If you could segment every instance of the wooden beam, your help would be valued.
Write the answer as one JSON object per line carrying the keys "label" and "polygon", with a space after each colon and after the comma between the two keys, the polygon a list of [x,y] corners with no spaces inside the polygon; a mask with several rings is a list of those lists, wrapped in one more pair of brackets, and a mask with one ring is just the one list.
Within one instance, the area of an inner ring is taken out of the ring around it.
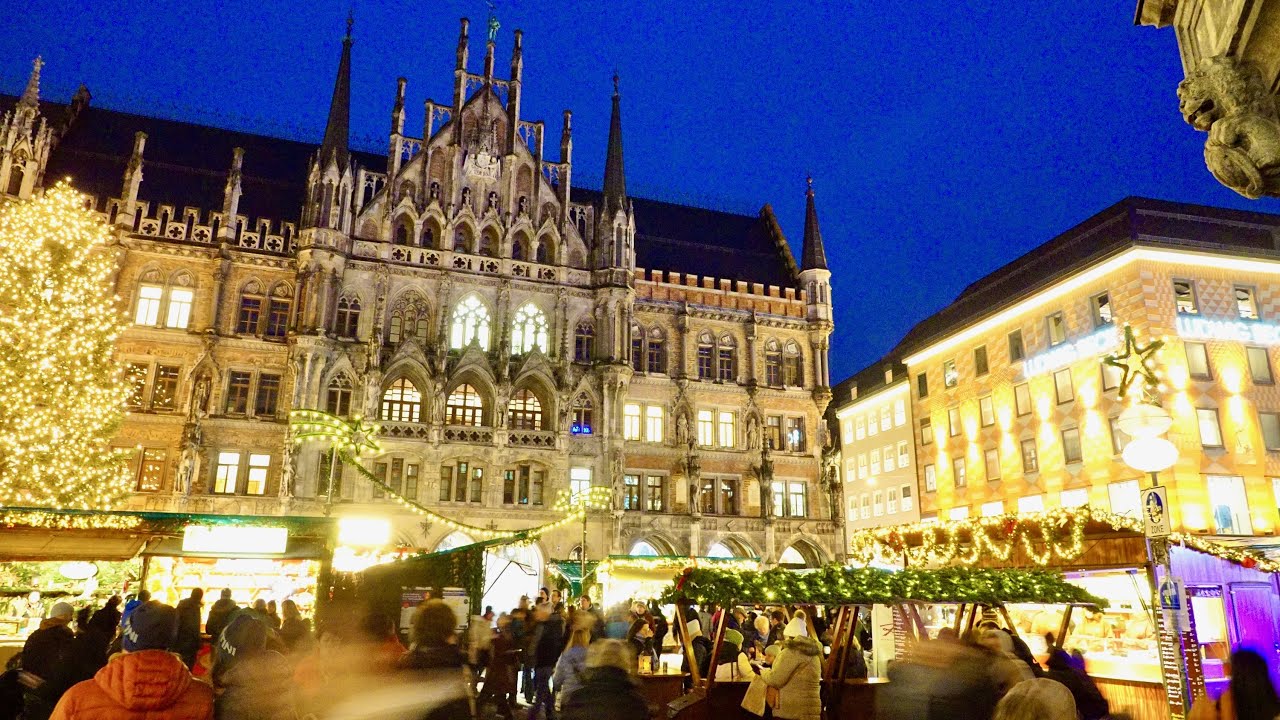
{"label": "wooden beam", "polygon": [[690,667],[692,683],[692,688],[698,688],[700,685],[700,676],[697,664],[696,656],[693,650],[682,603],[676,603],[676,619],[687,661]]}

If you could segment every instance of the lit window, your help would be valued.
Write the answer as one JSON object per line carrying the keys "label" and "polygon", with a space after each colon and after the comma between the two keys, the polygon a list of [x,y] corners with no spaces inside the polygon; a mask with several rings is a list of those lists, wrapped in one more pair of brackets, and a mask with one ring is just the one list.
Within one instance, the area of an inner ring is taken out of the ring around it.
{"label": "lit window", "polygon": [[1255,384],[1272,384],[1274,382],[1267,349],[1260,347],[1246,347],[1246,355],[1252,379]]}
{"label": "lit window", "polygon": [[665,512],[665,477],[661,476],[649,475],[646,480],[645,510],[652,512]]}
{"label": "lit window", "polygon": [[1015,412],[1020,417],[1031,413],[1032,407],[1029,385],[1025,383],[1014,386],[1015,406]]}
{"label": "lit window", "polygon": [[236,452],[218,452],[217,463],[215,470],[215,479],[213,492],[220,494],[234,494],[237,488],[238,472],[240,464],[240,454]]}
{"label": "lit window", "polygon": [[1076,488],[1074,489],[1064,490],[1060,492],[1060,503],[1063,508],[1073,508],[1085,506],[1089,504],[1088,488]]}
{"label": "lit window", "polygon": [[268,418],[276,416],[281,380],[280,374],[259,374],[255,400],[255,415],[259,417]]}
{"label": "lit window", "polygon": [[805,452],[806,448],[806,440],[804,422],[804,418],[788,418],[787,423],[787,446],[786,448],[788,452]]}
{"label": "lit window", "polygon": [[880,431],[885,432],[889,431],[892,427],[891,418],[891,412],[890,407],[886,405],[880,409]]}
{"label": "lit window", "polygon": [[1004,505],[1003,501],[998,500],[985,503],[982,504],[980,510],[982,517],[996,517],[1004,514]]}
{"label": "lit window", "polygon": [[952,459],[954,487],[959,488],[966,487],[967,483],[965,459],[962,457]]}
{"label": "lit window", "polygon": [[857,455],[858,477],[860,479],[866,479],[868,475],[868,458],[866,453],[861,453]]}
{"label": "lit window", "polygon": [[924,480],[925,492],[935,492],[937,488],[936,471],[935,465],[931,464],[924,465]]}
{"label": "lit window", "polygon": [[974,351],[975,375],[980,377],[988,374],[989,368],[986,345],[978,347]]}
{"label": "lit window", "polygon": [[727,448],[732,448],[736,446],[736,438],[735,415],[731,412],[722,412],[718,413],[718,434],[720,447]]}
{"label": "lit window", "polygon": [[861,519],[869,519],[871,516],[871,496],[867,493],[862,493],[860,500],[860,515]]}
{"label": "lit window", "polygon": [[1082,450],[1080,436],[1080,432],[1078,428],[1069,428],[1063,430],[1061,434],[1064,454],[1064,462],[1069,463],[1080,462],[1082,459]]}
{"label": "lit window", "polygon": [[1252,288],[1236,286],[1234,290],[1238,315],[1242,319],[1258,319],[1258,313],[1254,290]]}
{"label": "lit window", "polygon": [[157,365],[151,396],[151,409],[159,411],[176,410],[177,388],[181,369],[177,366]]}
{"label": "lit window", "polygon": [[1001,477],[1001,469],[998,450],[994,448],[985,450],[984,455],[986,475],[988,481],[998,481]]}
{"label": "lit window", "polygon": [[804,518],[808,516],[807,509],[807,491],[806,484],[802,482],[790,482],[788,490],[788,503],[787,508],[789,517],[798,518]]}
{"label": "lit window", "polygon": [[970,513],[968,506],[961,506],[959,507],[954,507],[949,510],[948,516],[950,520],[957,521],[967,519]]}
{"label": "lit window", "polygon": [[1025,496],[1018,499],[1018,513],[1036,513],[1043,512],[1044,508],[1044,497],[1041,493],[1036,495]]}
{"label": "lit window", "polygon": [[1009,351],[1011,362],[1021,361],[1025,356],[1025,352],[1021,330],[1015,330],[1008,335]]}
{"label": "lit window", "polygon": [[578,363],[584,363],[588,364],[592,362],[594,353],[594,326],[588,322],[584,322],[578,324],[575,330],[574,361]]}
{"label": "lit window", "polygon": [[1066,327],[1065,318],[1062,312],[1058,312],[1048,316],[1046,319],[1048,331],[1049,343],[1051,347],[1063,343],[1066,339]]}
{"label": "lit window", "polygon": [[549,347],[546,317],[533,303],[526,303],[516,310],[513,321],[511,341],[512,345],[512,353],[517,355],[532,352],[535,348],[547,354]]}
{"label": "lit window", "polygon": [[1205,343],[1184,342],[1184,347],[1187,360],[1189,374],[1191,378],[1201,380],[1211,379],[1211,373]]}
{"label": "lit window", "polygon": [[126,365],[123,374],[125,381],[130,386],[130,393],[126,401],[126,407],[138,409],[144,407],[146,386],[150,370],[149,365],[141,363],[131,363]]}
{"label": "lit window", "polygon": [[794,342],[788,342],[784,354],[784,385],[797,387],[803,385],[803,362],[799,346]]}
{"label": "lit window", "polygon": [[731,382],[736,380],[736,362],[735,343],[732,337],[727,334],[721,337],[719,342],[717,360],[717,379],[723,382]]}
{"label": "lit window", "polygon": [[1070,368],[1065,368],[1054,373],[1054,379],[1057,403],[1062,404],[1070,402],[1074,400],[1074,392],[1072,376]]}
{"label": "lit window", "polygon": [[251,376],[251,372],[231,371],[229,375],[226,394],[225,410],[226,414],[234,414],[241,415],[247,413]]}
{"label": "lit window", "polygon": [[172,288],[169,293],[168,306],[165,325],[169,328],[175,328],[179,329],[188,328],[194,295],[193,290],[182,288]]}
{"label": "lit window", "polygon": [[660,406],[647,406],[645,411],[646,423],[646,441],[654,443],[659,443],[663,442],[664,436],[664,409]]}
{"label": "lit window", "polygon": [[782,416],[773,415],[766,418],[765,436],[769,448],[779,450],[783,448]]}
{"label": "lit window", "polygon": [[1196,314],[1199,312],[1193,285],[1191,281],[1183,280],[1174,280],[1172,284],[1174,292],[1177,313],[1182,314]]}
{"label": "lit window", "polygon": [[[422,402],[421,394],[414,384],[405,378],[399,378],[383,394],[382,399],[380,417],[383,421],[402,422],[420,422]],[[336,399],[340,406],[343,399],[340,394]],[[349,389],[346,395],[346,401],[349,405]],[[331,385],[331,394],[333,389]]]}
{"label": "lit window", "polygon": [[945,360],[942,367],[944,382],[944,387],[949,388],[953,388],[957,386],[958,382],[958,371],[954,360]]}
{"label": "lit window", "polygon": [[1135,479],[1111,483],[1108,486],[1109,499],[1112,512],[1119,515],[1124,515],[1136,518],[1140,516],[1140,490],[1139,481]]}
{"label": "lit window", "polygon": [[136,486],[138,491],[147,492],[153,492],[162,490],[166,464],[167,451],[163,449],[147,448],[142,451]]}
{"label": "lit window", "polygon": [[584,495],[590,492],[592,481],[592,470],[588,467],[572,467],[570,470],[570,491],[572,495]]}
{"label": "lit window", "polygon": [[881,473],[882,466],[880,452],[878,449],[870,451],[870,473],[873,478]]}
{"label": "lit window", "polygon": [[572,434],[577,435],[593,435],[593,404],[590,398],[584,394],[579,395],[573,406],[573,411],[572,424],[570,429]]}
{"label": "lit window", "polygon": [[739,514],[738,498],[738,480],[735,478],[721,478],[719,481],[719,501],[720,505],[719,510],[720,514],[729,515],[735,515]]}
{"label": "lit window", "polygon": [[344,374],[335,377],[330,383],[327,389],[326,404],[326,412],[341,417],[346,417],[350,411],[352,393],[351,380]]}
{"label": "lit window", "polygon": [[697,441],[698,445],[705,447],[711,447],[714,443],[714,412],[710,410],[699,410],[697,413],[696,423]]}
{"label": "lit window", "polygon": [[961,415],[958,407],[953,407],[948,409],[948,429],[949,437],[955,437],[960,435],[962,430]]}
{"label": "lit window", "polygon": [[1113,315],[1108,292],[1092,297],[1092,313],[1095,326],[1099,327],[1112,324],[1113,322]]}
{"label": "lit window", "polygon": [[461,300],[454,310],[451,320],[450,349],[463,349],[475,341],[482,350],[489,350],[490,334],[490,323],[488,310],[476,296],[472,295]]}
{"label": "lit window", "polygon": [[641,440],[641,410],[639,404],[626,404],[624,407],[624,424],[623,431],[624,439],[629,440]]}
{"label": "lit window", "polygon": [[886,502],[885,509],[887,514],[894,514],[898,512],[898,492],[897,488],[891,488],[886,491]]}
{"label": "lit window", "polygon": [[1038,472],[1038,456],[1036,442],[1034,438],[1028,438],[1021,441],[1021,451],[1024,473],[1033,473]]}
{"label": "lit window", "polygon": [[854,421],[854,436],[856,440],[863,440],[866,434],[865,421],[862,416],[857,416]]}
{"label": "lit window", "polygon": [[853,428],[852,424],[849,420],[845,420],[841,423],[843,443],[847,445],[853,442]]}
{"label": "lit window", "polygon": [[472,426],[477,427],[482,425],[484,408],[481,396],[473,386],[465,383],[456,387],[449,395],[446,404],[446,424],[457,426]]}
{"label": "lit window", "polygon": [[980,421],[982,427],[989,427],[995,423],[995,418],[994,414],[993,401],[991,396],[985,396],[979,399]]}
{"label": "lit window", "polygon": [[1273,451],[1280,450],[1280,413],[1259,413],[1259,421],[1265,449]]}
{"label": "lit window", "polygon": [[270,454],[249,454],[247,482],[245,493],[251,495],[263,495],[266,490],[268,472],[271,458]]}
{"label": "lit window", "polygon": [[930,418],[925,418],[920,421],[920,432],[921,444],[925,446],[933,444],[934,440]]}
{"label": "lit window", "polygon": [[776,340],[771,339],[766,342],[764,356],[766,384],[772,387],[778,387],[782,385],[782,357],[780,345]]}
{"label": "lit window", "polygon": [[1106,363],[1100,363],[1102,382],[1102,389],[1106,391],[1117,389],[1123,378],[1123,370],[1117,366]]}
{"label": "lit window", "polygon": [[900,469],[907,469],[910,458],[910,444],[906,441],[900,441],[898,444],[898,460],[897,464]]}
{"label": "lit window", "polygon": [[640,476],[631,474],[624,475],[623,510],[640,510]]}
{"label": "lit window", "polygon": [[884,446],[882,453],[884,472],[890,472],[894,470],[896,466],[894,449],[892,445]]}
{"label": "lit window", "polygon": [[528,388],[521,388],[515,395],[509,403],[509,428],[516,430],[543,430],[543,413],[540,401]]}
{"label": "lit window", "polygon": [[912,486],[904,484],[900,488],[901,512],[909,512],[914,508],[913,499],[913,493]]}
{"label": "lit window", "polygon": [[1243,478],[1238,476],[1207,475],[1206,479],[1215,532],[1219,534],[1232,535],[1251,535],[1253,531]]}
{"label": "lit window", "polygon": [[139,288],[137,305],[135,313],[135,324],[155,326],[158,322],[163,289],[160,285],[141,285]]}
{"label": "lit window", "polygon": [[879,431],[879,426],[878,417],[874,411],[873,411],[867,415],[867,437],[875,436]]}
{"label": "lit window", "polygon": [[1196,411],[1200,437],[1203,446],[1215,448],[1222,447],[1223,443],[1217,410],[1212,408],[1198,408]]}
{"label": "lit window", "polygon": [[334,326],[334,332],[338,337],[347,338],[357,338],[358,336],[361,306],[359,298],[343,294],[337,302]]}
{"label": "lit window", "polygon": [[883,516],[885,508],[884,505],[884,495],[883,491],[875,491],[873,494],[873,517],[879,517]]}
{"label": "lit window", "polygon": [[894,408],[894,422],[895,426],[900,427],[906,423],[906,410],[905,399],[900,398],[895,401]]}

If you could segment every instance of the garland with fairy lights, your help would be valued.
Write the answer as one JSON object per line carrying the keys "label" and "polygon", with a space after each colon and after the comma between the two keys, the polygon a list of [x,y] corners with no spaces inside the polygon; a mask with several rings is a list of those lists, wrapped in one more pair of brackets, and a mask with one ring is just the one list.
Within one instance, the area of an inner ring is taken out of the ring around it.
{"label": "garland with fairy lights", "polygon": [[762,571],[739,571],[710,567],[686,568],[663,593],[661,603],[672,603],[682,599],[701,605],[712,603],[723,606],[741,602],[757,603],[843,605],[912,602],[957,602],[993,605],[1004,603],[1083,604],[1106,608],[1107,602],[1066,581],[1061,573],[1039,570],[954,567],[931,570],[913,569],[895,572],[874,568],[856,568],[835,564],[804,573],[781,569]]}
{"label": "garland with fairy lights", "polygon": [[111,508],[130,491],[126,451],[112,450],[109,443],[121,421],[130,389],[114,356],[115,343],[125,324],[110,287],[115,258],[106,250],[110,229],[86,207],[86,198],[63,181],[36,198],[0,204],[0,409],[0,507],[70,508],[84,510]]}
{"label": "garland with fairy lights", "polygon": [[[1013,514],[951,521],[921,522],[854,531],[850,533],[850,558],[858,564],[907,562],[909,566],[973,565],[985,560],[1008,561],[1018,546],[1036,566],[1048,566],[1056,561],[1069,562],[1083,555],[1086,525],[1096,523],[1116,530],[1142,534],[1143,526],[1140,520],[1090,506],[1056,508],[1041,513]],[[1249,550],[1231,548],[1185,532],[1170,535],[1171,542],[1250,568],[1273,572],[1280,571],[1280,564]]]}
{"label": "garland with fairy lights", "polygon": [[550,523],[518,531],[495,530],[461,523],[444,516],[403,495],[362,465],[358,458],[362,452],[381,453],[382,449],[377,437],[378,426],[358,416],[347,420],[323,411],[304,409],[290,412],[290,429],[295,443],[317,440],[329,441],[339,458],[403,508],[456,531],[461,531],[480,539],[506,539],[518,543],[531,542],[541,536],[574,522],[580,522],[588,509],[600,507],[602,500],[598,492],[568,496],[557,502],[555,508],[568,513],[563,517]]}
{"label": "garland with fairy lights", "polygon": [[70,529],[81,530],[127,530],[137,528],[142,519],[134,515],[94,514],[70,514],[32,510],[9,510],[0,512],[0,526],[7,528],[15,527],[66,530]]}

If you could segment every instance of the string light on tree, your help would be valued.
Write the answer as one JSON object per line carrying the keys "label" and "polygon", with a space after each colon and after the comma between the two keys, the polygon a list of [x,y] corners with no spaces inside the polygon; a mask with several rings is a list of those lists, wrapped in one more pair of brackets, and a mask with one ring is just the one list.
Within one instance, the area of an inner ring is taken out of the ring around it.
{"label": "string light on tree", "polygon": [[124,328],[123,318],[109,287],[115,259],[105,250],[110,230],[87,208],[86,198],[62,181],[41,196],[0,206],[0,506],[88,509],[106,509],[115,505],[130,489],[125,452],[112,450],[108,443],[122,419],[124,404],[131,390],[113,356],[115,341]]}

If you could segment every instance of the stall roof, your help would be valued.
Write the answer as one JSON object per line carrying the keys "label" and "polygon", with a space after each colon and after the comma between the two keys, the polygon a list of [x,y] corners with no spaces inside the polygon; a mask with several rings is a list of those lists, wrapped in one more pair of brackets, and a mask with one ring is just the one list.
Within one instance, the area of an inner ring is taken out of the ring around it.
{"label": "stall roof", "polygon": [[83,530],[72,532],[64,530],[13,527],[0,534],[0,557],[7,561],[42,561],[75,560],[121,561],[133,559],[146,541],[147,536],[143,534],[105,530]]}

